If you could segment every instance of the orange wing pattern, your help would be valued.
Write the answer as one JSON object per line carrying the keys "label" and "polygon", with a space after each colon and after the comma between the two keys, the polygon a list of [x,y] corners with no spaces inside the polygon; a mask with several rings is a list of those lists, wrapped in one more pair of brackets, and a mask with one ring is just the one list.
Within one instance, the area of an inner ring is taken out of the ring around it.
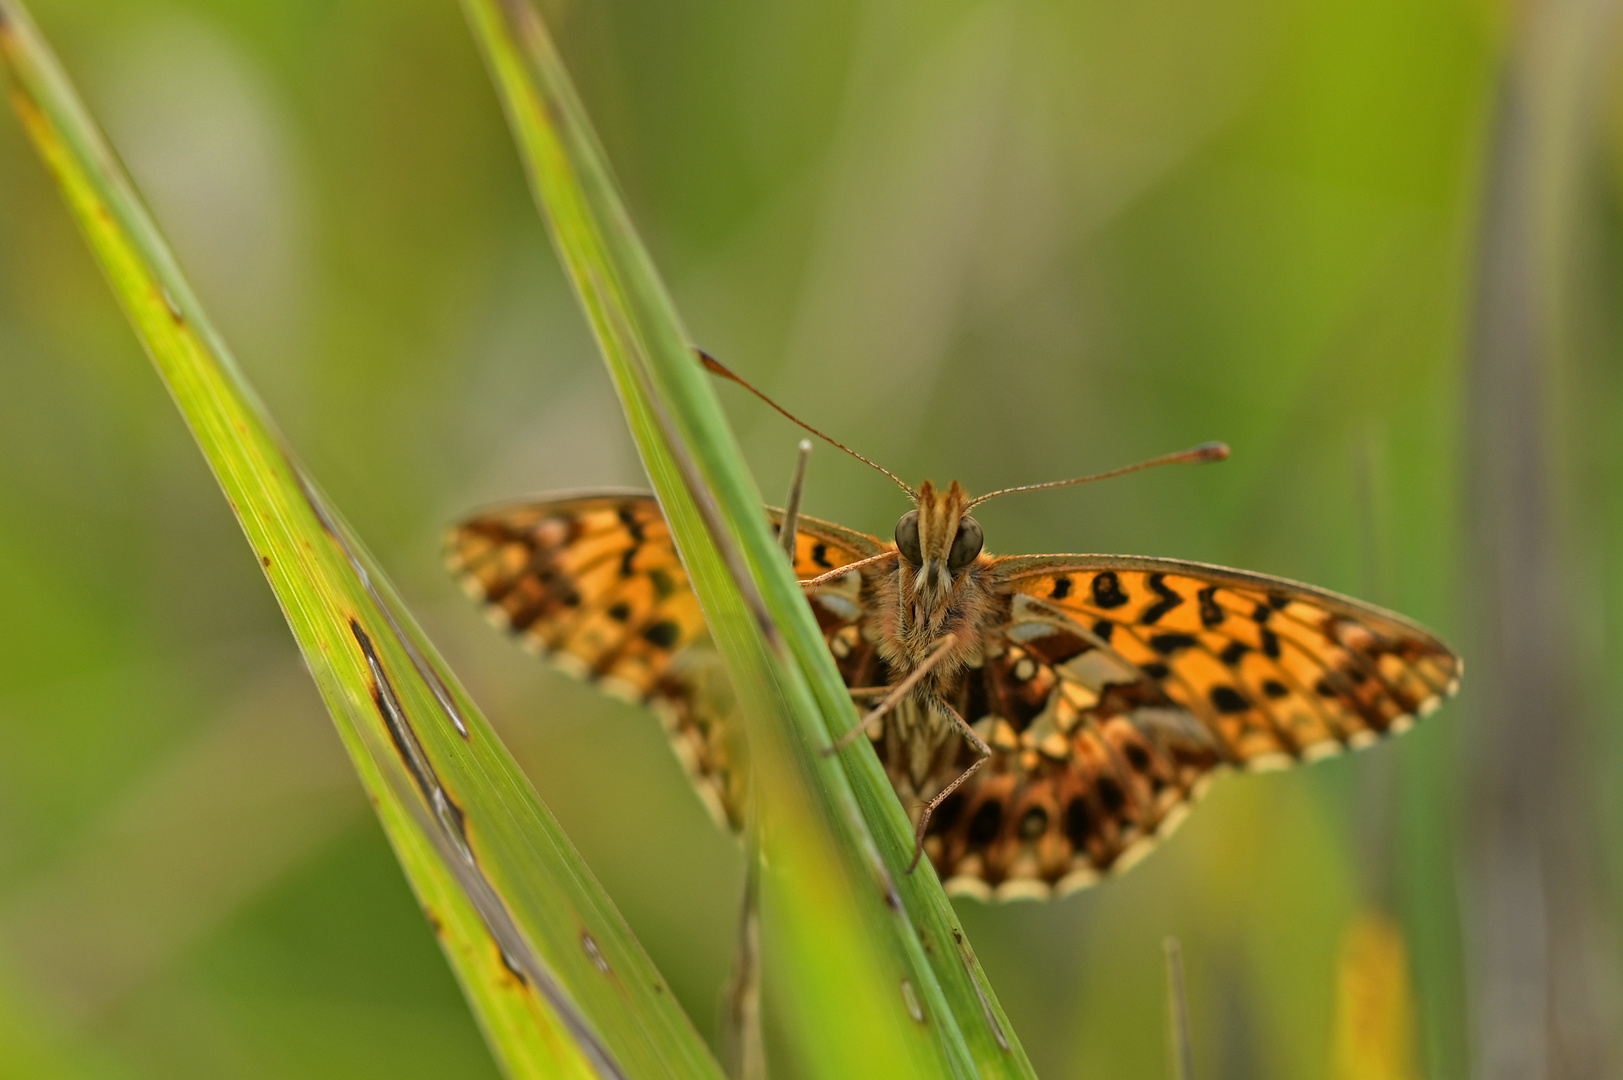
{"label": "orange wing pattern", "polygon": [[[1215,770],[1225,765],[1261,769],[1314,760],[1404,729],[1457,687],[1461,661],[1427,631],[1402,617],[1311,586],[1196,563],[1114,556],[982,557],[964,583],[985,597],[980,659],[937,686],[938,703],[904,700],[872,735],[896,791],[913,814],[975,761],[975,752],[961,736],[939,737],[945,705],[957,710],[991,748],[993,757],[934,812],[923,846],[951,892],[1001,900],[1067,892],[1131,865],[1174,828]],[[745,797],[733,693],[656,502],[646,494],[603,494],[509,507],[476,517],[450,534],[447,561],[495,621],[572,673],[657,708],[700,796],[723,823],[741,827]],[[876,687],[895,681],[877,646],[888,568],[866,568],[832,581],[807,596],[847,686]],[[816,577],[892,547],[876,538],[815,519],[801,518],[793,563],[799,578]]]}
{"label": "orange wing pattern", "polygon": [[1195,563],[1131,557],[1043,556],[1002,559],[995,569],[1005,588],[1029,599],[1027,611],[1066,613],[1162,688],[1169,699],[1194,714],[1214,737],[1225,762],[1254,769],[1279,767],[1367,745],[1383,735],[1405,730],[1456,690],[1461,670],[1460,660],[1428,631],[1396,614],[1312,586]]}
{"label": "orange wing pattern", "polygon": [[[743,822],[743,775],[731,764],[739,759],[732,689],[655,498],[645,493],[605,493],[503,507],[478,515],[452,530],[446,541],[446,563],[495,624],[566,671],[624,699],[651,704],[660,712],[675,750],[713,816],[737,830]],[[810,578],[861,558],[876,541],[840,527],[803,518],[797,535],[796,572]],[[853,617],[845,589],[834,586],[818,610],[820,619]]]}
{"label": "orange wing pattern", "polygon": [[[1461,662],[1428,632],[1399,616],[1325,591],[1274,578],[1170,560],[1085,556],[1041,556],[987,560],[988,588],[1005,596],[1001,628],[987,627],[985,657],[948,699],[993,749],[993,760],[937,810],[924,844],[951,892],[998,900],[1069,892],[1133,864],[1176,827],[1215,769],[1226,764],[1258,769],[1317,759],[1402,730],[1457,687]],[[975,758],[962,749],[930,779],[943,784]]]}

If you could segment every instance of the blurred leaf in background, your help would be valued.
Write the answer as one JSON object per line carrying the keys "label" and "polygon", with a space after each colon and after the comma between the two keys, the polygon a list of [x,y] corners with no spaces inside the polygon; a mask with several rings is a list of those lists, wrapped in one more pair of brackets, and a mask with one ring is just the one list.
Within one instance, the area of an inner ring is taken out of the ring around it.
{"label": "blurred leaf in background", "polygon": [[1338,966],[1332,1077],[1336,1080],[1415,1080],[1413,1002],[1407,956],[1401,929],[1382,914],[1365,912],[1354,917],[1345,930]]}
{"label": "blurred leaf in background", "polygon": [[[660,4],[617,0],[546,11],[642,229],[698,340],[810,420],[904,475],[962,479],[971,490],[1077,474],[1217,437],[1235,447],[1229,464],[1001,501],[982,518],[991,551],[1118,551],[1203,559],[1314,581],[1415,615],[1477,659],[1508,623],[1476,601],[1520,588],[1551,605],[1533,626],[1562,658],[1564,698],[1518,696],[1479,737],[1486,682],[1400,741],[1293,773],[1221,782],[1174,840],[1128,876],[1056,904],[960,908],[978,952],[1041,1076],[1164,1076],[1163,936],[1182,939],[1199,1077],[1333,1077],[1340,955],[1349,920],[1372,909],[1391,919],[1409,954],[1417,1072],[1430,1076],[1617,1076],[1620,814],[1613,781],[1623,763],[1614,630],[1623,614],[1619,501],[1623,115],[1611,7],[1564,0],[1517,10],[1459,0],[1309,6],[1264,0],[1104,2]],[[110,1076],[492,1076],[488,1055],[347,772],[257,568],[15,124],[0,124],[0,810],[0,984],[26,995],[41,1030]],[[558,677],[492,636],[438,568],[438,534],[469,507],[563,487],[643,483],[614,398],[527,197],[499,111],[455,4],[442,0],[228,3],[223,0],[35,0],[34,14],[79,79],[256,386],[496,722],[701,1029],[710,1031],[731,942],[741,858],[705,817],[651,718]],[[857,466],[824,454],[813,461],[806,512],[884,534],[901,508],[893,490]],[[741,395],[727,399],[763,489],[781,488],[797,433]],[[1526,312],[1539,364],[1485,368],[1482,311]],[[1509,463],[1483,457],[1511,421],[1485,407],[1507,391],[1541,418]],[[1494,556],[1497,523],[1525,520],[1529,484],[1541,501],[1537,576],[1516,548]],[[265,791],[220,791],[211,778],[234,755],[269,756]],[[1497,196],[1529,161],[1547,165],[1511,185],[1517,245],[1488,245]],[[1523,1014],[1516,1059],[1492,1042],[1494,1008]],[[1466,483],[1543,451],[1524,486]],[[164,886],[180,859],[213,887],[181,896]],[[1516,788],[1519,750],[1553,747]],[[1485,289],[1503,267],[1525,268],[1509,294]],[[72,937],[51,928],[63,911],[85,912]]]}

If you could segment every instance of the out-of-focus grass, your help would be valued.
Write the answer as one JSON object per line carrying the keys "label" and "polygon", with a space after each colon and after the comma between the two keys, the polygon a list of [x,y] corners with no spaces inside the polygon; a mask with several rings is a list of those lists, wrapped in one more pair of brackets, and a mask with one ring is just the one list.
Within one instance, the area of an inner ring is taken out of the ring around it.
{"label": "out-of-focus grass", "polygon": [[511,1077],[720,1076],[709,1054],[630,932],[482,717],[439,661],[384,575],[290,455],[194,296],[116,159],[18,0],[0,0],[0,52],[8,71],[12,103],[222,488],[263,568],[396,853],[503,1069]]}

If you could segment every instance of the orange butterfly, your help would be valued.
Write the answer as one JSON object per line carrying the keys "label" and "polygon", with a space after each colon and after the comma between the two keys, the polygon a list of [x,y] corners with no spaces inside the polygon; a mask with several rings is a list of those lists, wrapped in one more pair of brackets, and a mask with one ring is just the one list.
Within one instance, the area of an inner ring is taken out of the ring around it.
{"label": "orange butterfly", "polygon": [[[958,485],[913,489],[884,469],[916,504],[896,525],[894,542],[803,516],[794,520],[794,564],[841,675],[856,701],[877,702],[851,734],[866,730],[949,893],[999,899],[1064,894],[1132,864],[1173,828],[1221,765],[1259,770],[1316,760],[1405,730],[1457,689],[1463,663],[1428,630],[1396,614],[1318,588],[1273,577],[1170,559],[1100,555],[988,556],[971,507],[1005,491],[970,499]],[[740,828],[745,794],[726,675],[653,495],[614,492],[527,503],[478,515],[450,533],[447,562],[497,622],[566,669],[625,697],[657,706],[698,791],[720,820]],[[1083,482],[1157,464],[1221,459],[1227,448],[1213,444],[1111,473],[1036,487]],[[744,382],[706,356],[711,371]]]}

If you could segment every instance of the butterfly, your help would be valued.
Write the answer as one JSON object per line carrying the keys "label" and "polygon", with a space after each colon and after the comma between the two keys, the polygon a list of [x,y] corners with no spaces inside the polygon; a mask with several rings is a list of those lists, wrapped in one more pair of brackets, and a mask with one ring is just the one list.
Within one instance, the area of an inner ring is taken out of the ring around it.
{"label": "butterfly", "polygon": [[[1457,689],[1463,662],[1428,630],[1400,615],[1310,585],[1196,562],[1117,555],[989,555],[971,507],[996,495],[1081,481],[1013,488],[971,499],[957,483],[913,489],[875,464],[908,492],[914,503],[889,540],[793,514],[792,562],[843,681],[866,713],[847,738],[867,735],[918,830],[918,852],[930,859],[949,893],[1001,900],[1063,895],[1131,866],[1172,831],[1220,769],[1268,770],[1329,757],[1404,731]],[[490,510],[456,527],[447,538],[447,564],[494,622],[555,663],[619,696],[655,706],[699,794],[720,823],[742,828],[747,792],[731,687],[659,506],[651,494],[619,491],[563,496]],[[1174,461],[1216,460],[1228,450],[1212,444],[1098,477]],[[774,526],[783,527],[784,511],[766,509]]]}

